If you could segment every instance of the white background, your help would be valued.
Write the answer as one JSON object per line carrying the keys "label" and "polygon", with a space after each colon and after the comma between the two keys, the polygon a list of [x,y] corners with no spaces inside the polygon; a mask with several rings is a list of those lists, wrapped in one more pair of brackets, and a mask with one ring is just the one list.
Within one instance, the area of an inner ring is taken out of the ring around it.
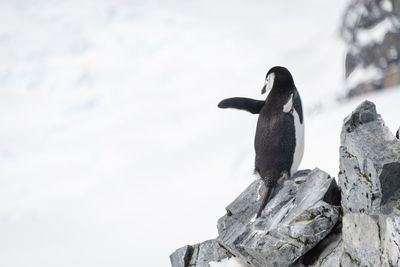
{"label": "white background", "polygon": [[[274,65],[285,65],[292,73],[303,100],[306,128],[305,156],[300,168],[321,168],[336,177],[338,169],[339,134],[342,120],[364,97],[340,105],[334,101],[342,93],[345,48],[339,37],[339,28],[346,1],[311,0],[303,1],[174,0],[168,1],[82,1],[38,1],[17,0],[0,2],[0,266],[158,266],[169,266],[169,254],[183,245],[197,243],[217,236],[216,221],[225,213],[224,209],[253,179],[253,141],[257,116],[245,112],[217,109],[217,103],[225,97],[242,96],[263,99],[260,93],[267,70]],[[393,114],[400,90],[390,90],[387,94],[370,95],[392,130],[396,129],[400,122]]]}

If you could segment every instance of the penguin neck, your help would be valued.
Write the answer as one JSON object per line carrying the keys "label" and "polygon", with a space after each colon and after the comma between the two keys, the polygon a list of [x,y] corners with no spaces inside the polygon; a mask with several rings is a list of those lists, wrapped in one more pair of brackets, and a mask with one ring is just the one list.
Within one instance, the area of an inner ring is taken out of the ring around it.
{"label": "penguin neck", "polygon": [[268,96],[272,97],[276,99],[282,99],[282,101],[286,101],[287,97],[289,97],[292,92],[293,94],[294,90],[296,90],[294,85],[288,85],[284,86],[274,86]]}

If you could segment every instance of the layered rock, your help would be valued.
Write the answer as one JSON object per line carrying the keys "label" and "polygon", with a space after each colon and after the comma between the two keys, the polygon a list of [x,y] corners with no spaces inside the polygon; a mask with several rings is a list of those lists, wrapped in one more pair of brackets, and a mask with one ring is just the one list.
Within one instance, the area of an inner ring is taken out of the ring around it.
{"label": "layered rock", "polygon": [[339,230],[334,241],[329,241],[327,246],[312,260],[312,251],[303,257],[303,263],[307,261],[312,263],[303,265],[308,266],[400,266],[400,164],[400,142],[385,125],[380,115],[376,113],[375,104],[366,101],[359,105],[349,116],[345,118],[341,134],[339,184],[341,189],[343,213],[341,234]]}
{"label": "layered rock", "polygon": [[[217,242],[220,246],[215,246],[220,252],[214,253],[208,258],[208,262],[217,262],[234,255],[241,259],[243,266],[286,266],[293,263],[322,240],[336,224],[340,216],[339,208],[340,200],[340,193],[335,180],[326,173],[318,169],[299,171],[291,178],[287,180],[275,190],[275,194],[265,208],[260,218],[255,219],[257,209],[261,203],[261,195],[265,189],[262,180],[256,180],[230,204],[226,208],[226,213],[218,222],[218,238],[212,242]],[[185,246],[171,255],[172,266],[184,266],[181,262],[190,262],[189,266],[197,261],[189,260],[190,246]],[[198,266],[208,266],[202,261]],[[200,249],[204,246],[202,242]]]}
{"label": "layered rock", "polygon": [[400,234],[399,230],[400,224],[400,205],[400,143],[385,125],[380,115],[377,114],[373,103],[366,101],[359,106],[354,112],[345,119],[341,135],[339,184],[342,190],[342,203],[344,212],[343,221],[343,233],[344,255],[363,266],[398,266],[400,258]]}
{"label": "layered rock", "polygon": [[347,46],[347,50],[345,66],[347,96],[349,97],[394,86],[400,84],[400,2],[397,0],[352,0],[345,13],[341,29],[341,34]]}
{"label": "layered rock", "polygon": [[313,247],[327,235],[337,222],[339,217],[339,192],[334,178],[318,169],[308,172],[299,172],[292,178],[285,181],[282,187],[266,206],[261,217],[255,220],[253,219],[260,204],[260,199],[257,188],[264,189],[262,181],[258,180],[251,185],[232,203],[227,207],[228,213],[218,221],[218,236],[217,240],[234,254],[238,256],[252,266],[287,266],[295,261]]}

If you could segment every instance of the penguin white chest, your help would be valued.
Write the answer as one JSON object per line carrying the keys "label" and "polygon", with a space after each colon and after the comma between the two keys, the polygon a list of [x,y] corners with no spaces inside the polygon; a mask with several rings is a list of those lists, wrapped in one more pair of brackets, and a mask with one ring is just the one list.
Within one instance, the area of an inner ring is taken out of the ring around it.
{"label": "penguin white chest", "polygon": [[287,102],[283,107],[283,112],[288,113],[290,112],[294,119],[295,137],[295,148],[293,158],[293,160],[290,171],[290,175],[293,175],[297,170],[301,162],[304,152],[304,121],[303,119],[303,123],[301,123],[299,114],[297,112],[295,108],[294,110],[293,103],[293,94],[291,94],[288,101]]}

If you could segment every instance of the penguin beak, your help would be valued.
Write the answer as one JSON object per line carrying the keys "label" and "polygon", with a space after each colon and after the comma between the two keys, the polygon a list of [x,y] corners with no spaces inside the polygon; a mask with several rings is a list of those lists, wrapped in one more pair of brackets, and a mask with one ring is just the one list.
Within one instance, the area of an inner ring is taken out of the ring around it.
{"label": "penguin beak", "polygon": [[267,84],[266,82],[262,88],[261,93],[262,94],[266,93],[266,88]]}

